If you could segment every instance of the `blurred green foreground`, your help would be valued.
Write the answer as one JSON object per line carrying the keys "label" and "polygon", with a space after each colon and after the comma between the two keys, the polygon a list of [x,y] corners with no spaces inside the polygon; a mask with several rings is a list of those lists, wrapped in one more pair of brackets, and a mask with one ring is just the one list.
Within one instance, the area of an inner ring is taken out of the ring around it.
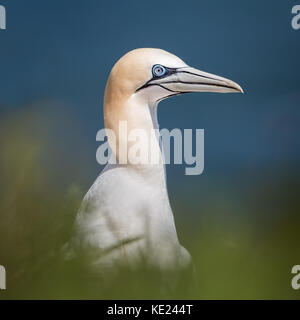
{"label": "blurred green foreground", "polygon": [[7,291],[0,291],[0,299],[99,299],[142,298],[247,299],[300,299],[300,292],[291,288],[291,267],[300,262],[299,176],[293,171],[282,174],[264,168],[262,177],[253,177],[252,173],[242,171],[234,177],[218,177],[208,185],[199,184],[182,175],[182,182],[175,188],[170,185],[170,196],[181,243],[192,253],[197,275],[193,289],[184,286],[177,292],[167,294],[161,291],[159,275],[144,271],[123,274],[109,289],[84,272],[84,265],[89,263],[84,259],[67,263],[62,260],[60,255],[61,247],[69,239],[77,209],[83,196],[97,174],[92,167],[95,163],[94,155],[90,153],[82,136],[80,122],[75,116],[69,121],[64,110],[51,111],[51,106],[29,106],[23,111],[16,110],[0,116],[0,143],[1,147],[0,170],[0,264],[5,266],[7,273]]}

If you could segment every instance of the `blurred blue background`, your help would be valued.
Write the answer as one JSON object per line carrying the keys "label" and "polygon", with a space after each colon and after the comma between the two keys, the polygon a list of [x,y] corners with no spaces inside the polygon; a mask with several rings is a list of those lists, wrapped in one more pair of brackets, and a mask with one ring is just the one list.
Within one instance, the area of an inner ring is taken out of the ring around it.
{"label": "blurred blue background", "polygon": [[[256,166],[279,167],[283,170],[292,165],[297,165],[299,158],[299,142],[296,136],[299,119],[300,82],[299,33],[291,28],[291,11],[294,1],[209,1],[186,1],[182,4],[171,1],[116,1],[108,2],[92,1],[58,1],[44,2],[31,0],[24,2],[2,0],[7,10],[7,30],[0,33],[1,49],[1,112],[10,111],[37,101],[57,101],[70,107],[70,118],[75,114],[79,117],[87,143],[95,143],[95,132],[103,126],[102,103],[105,84],[111,68],[118,58],[130,50],[139,47],[155,47],[164,49],[177,55],[189,64],[204,70],[231,78],[241,84],[245,91],[244,95],[193,94],[164,101],[159,108],[160,127],[175,128],[204,128],[206,133],[206,174],[217,169],[224,170],[248,169]],[[91,161],[90,166],[97,166],[96,161]]]}
{"label": "blurred blue background", "polygon": [[[262,245],[266,246],[262,256],[273,247],[279,237],[283,246],[275,253],[276,261],[284,261],[283,254],[290,251],[293,258],[281,268],[286,281],[275,296],[283,298],[292,292],[289,286],[290,263],[300,264],[300,255],[296,245],[299,241],[296,230],[291,231],[291,227],[299,218],[299,175],[300,145],[299,141],[300,101],[300,31],[293,30],[291,25],[293,1],[239,1],[235,0],[221,1],[105,1],[88,0],[24,1],[1,0],[7,11],[7,30],[0,32],[0,56],[1,78],[0,116],[4,141],[11,146],[26,135],[48,143],[42,150],[40,162],[43,170],[49,173],[39,188],[40,192],[49,190],[50,186],[58,192],[64,192],[71,185],[79,185],[83,196],[101,169],[94,158],[98,144],[95,139],[96,132],[103,127],[102,102],[106,80],[113,65],[127,51],[140,47],[151,47],[164,49],[178,56],[191,66],[232,79],[243,87],[245,94],[190,94],[172,98],[159,103],[159,122],[161,128],[205,128],[205,170],[201,176],[184,176],[184,165],[168,166],[168,181],[170,196],[180,234],[192,228],[197,234],[206,230],[207,225],[215,230],[207,235],[221,240],[216,245],[222,251],[221,242],[228,243],[230,248],[240,244],[238,233],[246,227],[252,247],[248,250],[262,250]],[[181,239],[192,252],[197,236]],[[9,120],[18,125],[10,127],[20,129],[20,136],[14,132],[6,137]],[[275,268],[272,262],[273,258],[261,264],[266,268]],[[264,297],[271,297],[274,290],[269,290]],[[258,297],[254,288],[249,296]],[[213,291],[204,297],[216,297]],[[199,226],[194,219],[200,219]],[[225,229],[227,239],[223,239]],[[288,240],[286,234],[293,235]]]}

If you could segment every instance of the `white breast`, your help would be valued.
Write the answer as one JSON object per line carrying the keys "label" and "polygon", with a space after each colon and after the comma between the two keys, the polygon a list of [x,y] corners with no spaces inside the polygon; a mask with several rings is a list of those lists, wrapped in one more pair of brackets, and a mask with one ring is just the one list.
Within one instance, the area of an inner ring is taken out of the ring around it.
{"label": "white breast", "polygon": [[179,264],[184,266],[190,262],[189,253],[179,244],[165,184],[163,166],[157,167],[151,172],[136,171],[127,167],[115,167],[108,167],[102,172],[88,192],[84,199],[76,220],[76,244],[81,246],[85,250],[89,248],[99,249],[103,253],[97,263],[108,264],[123,262],[133,265],[140,259],[146,259],[149,264],[164,268],[174,268]]}

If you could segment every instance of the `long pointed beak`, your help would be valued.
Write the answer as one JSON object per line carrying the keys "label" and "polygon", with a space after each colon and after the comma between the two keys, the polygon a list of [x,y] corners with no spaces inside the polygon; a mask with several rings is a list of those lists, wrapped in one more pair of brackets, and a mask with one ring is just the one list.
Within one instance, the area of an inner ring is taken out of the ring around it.
{"label": "long pointed beak", "polygon": [[170,91],[175,92],[181,93],[192,92],[211,92],[226,93],[239,92],[243,93],[243,89],[236,83],[230,80],[216,75],[201,71],[197,69],[190,67],[184,67],[180,68],[177,68],[175,72],[168,76],[163,78],[153,80],[150,82],[152,85],[156,84]]}

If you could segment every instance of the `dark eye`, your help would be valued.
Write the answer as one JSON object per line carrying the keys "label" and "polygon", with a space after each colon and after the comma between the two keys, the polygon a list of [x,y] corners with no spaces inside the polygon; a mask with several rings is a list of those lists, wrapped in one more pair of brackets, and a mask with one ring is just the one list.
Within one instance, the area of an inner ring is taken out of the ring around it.
{"label": "dark eye", "polygon": [[166,68],[164,66],[160,65],[154,65],[152,69],[152,72],[155,77],[159,77],[163,76],[166,72]]}

